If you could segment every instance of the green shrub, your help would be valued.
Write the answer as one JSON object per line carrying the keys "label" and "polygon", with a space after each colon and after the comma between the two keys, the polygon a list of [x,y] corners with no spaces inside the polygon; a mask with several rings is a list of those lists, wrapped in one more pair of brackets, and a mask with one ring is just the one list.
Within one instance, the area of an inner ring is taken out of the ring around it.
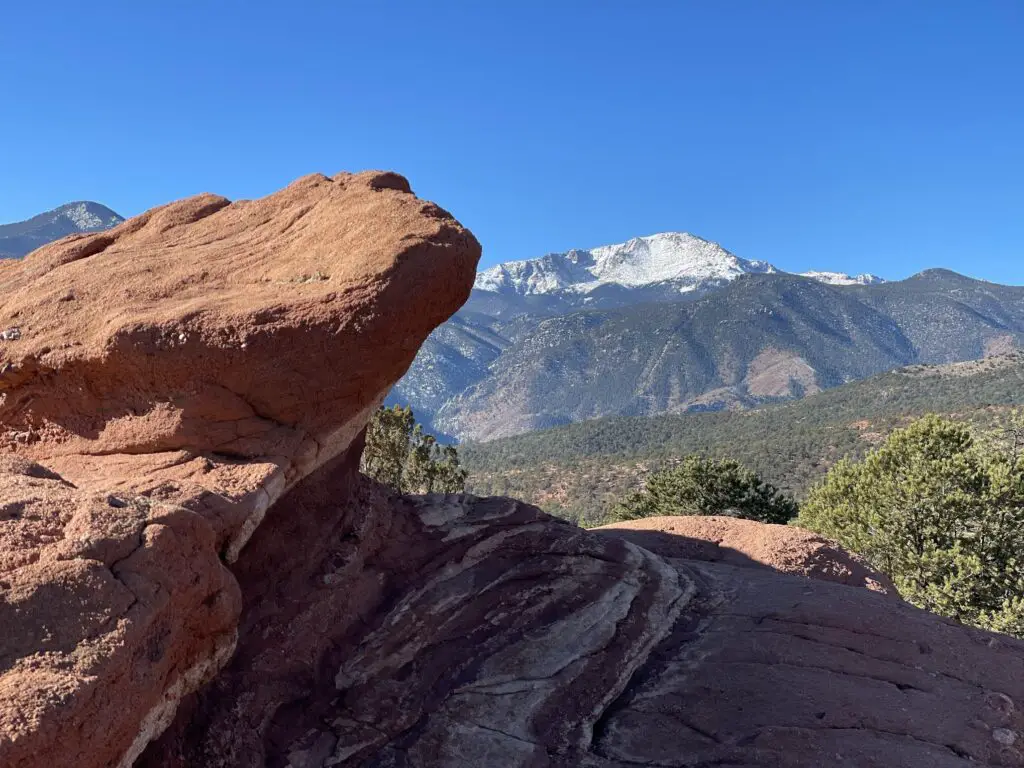
{"label": "green shrub", "polygon": [[758,475],[731,459],[716,460],[697,455],[687,456],[678,466],[649,475],[643,490],[632,493],[612,509],[608,522],[668,515],[724,515],[772,523],[786,523],[797,514],[797,506],[792,498],[781,493],[772,485],[763,481]]}
{"label": "green shrub", "polygon": [[360,466],[362,472],[401,493],[456,493],[464,491],[467,473],[460,465],[457,449],[451,445],[442,445],[431,435],[425,433],[416,421],[411,407],[396,406],[389,408],[380,408],[374,415],[367,429],[366,444]]}
{"label": "green shrub", "polygon": [[920,607],[977,626],[1019,635],[1024,634],[1024,472],[1017,457],[1019,444],[976,438],[968,425],[932,415],[893,432],[883,444],[858,462],[844,460],[835,466],[802,504],[797,524],[830,537],[862,555],[892,579],[905,599]]}

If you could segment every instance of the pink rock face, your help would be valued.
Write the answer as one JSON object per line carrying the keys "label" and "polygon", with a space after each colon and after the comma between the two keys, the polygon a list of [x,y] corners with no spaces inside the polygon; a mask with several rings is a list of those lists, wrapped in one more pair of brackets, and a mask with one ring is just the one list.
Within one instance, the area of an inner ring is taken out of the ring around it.
{"label": "pink rock face", "polygon": [[763,566],[779,572],[862,587],[894,596],[898,594],[890,579],[874,569],[864,559],[843,550],[834,542],[815,533],[791,526],[760,523],[748,520],[721,516],[663,516],[620,522],[594,529],[601,535],[620,537],[665,557],[727,563],[739,566]]}

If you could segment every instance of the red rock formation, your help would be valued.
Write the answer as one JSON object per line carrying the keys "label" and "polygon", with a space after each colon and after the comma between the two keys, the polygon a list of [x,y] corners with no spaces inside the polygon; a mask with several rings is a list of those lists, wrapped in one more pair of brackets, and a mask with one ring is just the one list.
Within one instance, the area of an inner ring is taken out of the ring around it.
{"label": "red rock formation", "polygon": [[7,457],[0,464],[0,622],[5,631],[0,645],[0,764],[7,766],[69,766],[74,755],[87,756],[89,766],[125,764],[170,723],[180,697],[211,679],[233,652],[241,603],[237,583],[218,558],[212,526],[193,512],[142,497],[99,496],[82,492],[39,465]]}
{"label": "red rock formation", "polygon": [[0,270],[0,312],[9,331],[0,344],[0,441],[10,455],[0,470],[0,623],[10,631],[0,639],[0,766],[15,768],[128,766],[225,768],[639,766],[1024,766],[1024,643],[954,625],[889,597],[850,585],[870,579],[850,557],[790,531],[702,521],[712,546],[660,531],[583,531],[515,501],[458,495],[400,499],[357,474],[360,427],[429,331],[466,298],[479,249],[472,237],[441,210],[418,200],[391,173],[306,179],[263,201],[232,204],[208,196],[159,209],[102,235],[65,241]]}
{"label": "red rock formation", "polygon": [[233,203],[208,194],[152,210],[105,233],[67,238],[18,261],[0,263],[0,321],[17,339],[0,343],[1,446],[47,464],[80,487],[145,491],[202,512],[233,557],[269,504],[299,479],[345,449],[392,384],[407,369],[422,340],[467,298],[480,249],[474,238],[443,210],[412,195],[405,179],[390,173],[306,177],[266,199]]}
{"label": "red rock formation", "polygon": [[406,371],[423,339],[467,298],[481,249],[472,236],[440,208],[415,198],[403,177],[388,173],[306,177],[266,199],[234,203],[208,194],[159,208],[101,234],[68,238],[0,268],[0,446],[15,462],[0,471],[0,623],[16,628],[0,641],[0,766],[50,765],[126,765],[170,722],[180,698],[212,677],[233,651],[240,605],[238,585],[220,559],[234,560],[272,503],[307,474],[345,452],[392,383]]}
{"label": "red rock formation", "polygon": [[815,533],[791,526],[760,523],[748,520],[721,516],[662,516],[620,522],[594,529],[601,535],[618,536],[664,557],[724,563],[740,566],[764,566],[779,572],[862,587],[875,591],[899,596],[889,577],[874,570],[864,559],[843,550],[834,542]]}

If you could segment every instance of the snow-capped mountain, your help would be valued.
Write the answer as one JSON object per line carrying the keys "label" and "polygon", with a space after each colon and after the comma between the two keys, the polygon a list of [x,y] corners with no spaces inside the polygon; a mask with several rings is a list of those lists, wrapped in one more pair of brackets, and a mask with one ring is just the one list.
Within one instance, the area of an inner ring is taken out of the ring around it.
{"label": "snow-capped mountain", "polygon": [[564,253],[554,253],[535,259],[507,262],[483,271],[477,277],[475,288],[500,294],[524,296],[532,295],[587,294],[605,286],[636,288],[659,286],[684,293],[725,283],[742,274],[777,272],[776,268],[766,262],[745,260],[729,252],[717,244],[688,233],[670,232],[634,238],[624,243],[599,247],[588,250],[574,249]]}
{"label": "snow-capped mountain", "polygon": [[801,273],[801,276],[816,280],[827,284],[844,286],[849,285],[874,285],[886,282],[883,278],[877,276],[869,273],[863,273],[855,276],[840,272],[822,271],[809,271]]}
{"label": "snow-capped mountain", "polygon": [[0,257],[10,258],[23,256],[48,243],[72,234],[100,231],[114,227],[125,219],[104,205],[89,201],[75,201],[38,215],[27,220],[0,226]]}
{"label": "snow-capped mountain", "polygon": [[[672,294],[698,294],[724,285],[743,274],[777,273],[781,271],[768,262],[743,259],[715,243],[685,232],[668,232],[633,239],[621,244],[603,246],[587,250],[575,249],[562,253],[552,253],[539,258],[502,263],[478,273],[474,288],[508,297],[541,296],[578,300],[602,289],[631,290],[644,289],[644,294],[655,288],[666,299]],[[872,285],[885,281],[868,273],[855,276],[829,271],[809,271],[801,275],[831,285]]]}

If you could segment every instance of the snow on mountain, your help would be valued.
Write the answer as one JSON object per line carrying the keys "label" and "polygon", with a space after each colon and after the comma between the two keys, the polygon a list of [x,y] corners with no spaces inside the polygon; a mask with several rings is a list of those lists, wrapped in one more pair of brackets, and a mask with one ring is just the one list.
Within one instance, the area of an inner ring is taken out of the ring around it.
{"label": "snow on mountain", "polygon": [[887,282],[882,278],[869,273],[864,273],[854,276],[845,273],[825,271],[809,271],[801,273],[801,276],[816,280],[831,285],[873,285]]}
{"label": "snow on mountain", "polygon": [[537,259],[507,262],[481,272],[474,285],[477,289],[499,293],[523,295],[569,293],[585,294],[605,285],[615,285],[630,288],[669,284],[684,292],[695,290],[703,284],[727,282],[742,274],[776,272],[775,267],[763,261],[749,261],[736,256],[719,245],[688,233],[670,232],[632,239],[624,243],[585,250],[574,249],[564,253],[553,253]]}
{"label": "snow on mountain", "polygon": [[[584,295],[604,286],[631,288],[662,286],[684,293],[720,286],[743,274],[779,272],[774,266],[764,261],[752,261],[738,257],[717,244],[688,233],[669,232],[631,239],[624,243],[598,247],[588,250],[575,249],[562,253],[553,253],[534,259],[506,262],[479,272],[474,287],[479,290],[508,295]],[[869,273],[853,276],[838,272],[812,271],[802,275],[832,285],[871,285],[885,281]]]}
{"label": "snow on mountain", "polygon": [[96,203],[86,202],[77,202],[64,205],[54,211],[54,220],[63,217],[70,221],[74,227],[83,232],[101,230],[114,226],[124,220],[123,218],[106,207]]}
{"label": "snow on mountain", "polygon": [[0,258],[21,257],[41,246],[68,235],[105,230],[124,221],[123,217],[101,204],[88,201],[75,201],[38,215],[24,221],[0,225]]}

